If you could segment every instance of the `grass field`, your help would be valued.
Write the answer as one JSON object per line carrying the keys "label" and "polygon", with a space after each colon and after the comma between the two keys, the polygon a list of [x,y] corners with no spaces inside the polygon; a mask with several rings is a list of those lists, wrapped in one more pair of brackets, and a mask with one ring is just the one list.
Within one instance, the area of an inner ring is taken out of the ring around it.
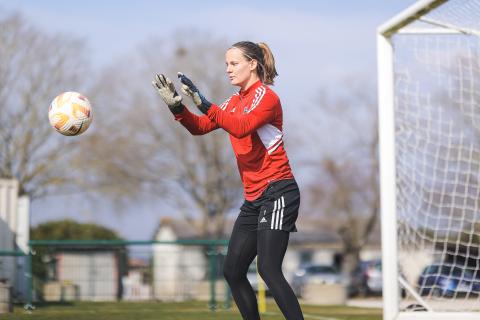
{"label": "grass field", "polygon": [[[0,315],[0,319],[10,319],[20,320],[24,319],[47,320],[157,320],[163,319],[168,320],[242,320],[241,316],[235,307],[229,310],[220,309],[212,312],[208,308],[206,302],[184,302],[180,303],[150,302],[79,302],[70,304],[53,304],[37,305],[33,312],[28,313],[20,307],[16,307],[13,314],[7,315]],[[381,320],[381,309],[366,309],[338,306],[324,307],[308,306],[302,306],[306,319],[319,320],[335,320],[339,319],[366,320]],[[269,303],[267,308],[268,312],[262,316],[262,320],[279,320],[284,319],[280,312],[274,303]]]}

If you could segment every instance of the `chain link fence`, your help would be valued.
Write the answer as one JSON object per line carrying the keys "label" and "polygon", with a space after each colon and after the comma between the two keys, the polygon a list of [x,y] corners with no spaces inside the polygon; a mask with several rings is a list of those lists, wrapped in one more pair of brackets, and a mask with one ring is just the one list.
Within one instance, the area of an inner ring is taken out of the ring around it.
{"label": "chain link fence", "polygon": [[32,277],[24,277],[28,280],[25,301],[27,305],[37,302],[98,301],[143,301],[147,300],[168,301],[184,301],[191,300],[206,301],[211,309],[223,307],[229,308],[231,303],[231,295],[222,273],[227,244],[227,240],[139,241],[30,241],[30,254],[25,257],[31,267],[25,274],[32,273]]}
{"label": "chain link fence", "polygon": [[23,302],[28,300],[28,272],[29,268],[27,254],[21,251],[16,251],[0,250],[0,314],[10,312],[13,310],[13,302]]}

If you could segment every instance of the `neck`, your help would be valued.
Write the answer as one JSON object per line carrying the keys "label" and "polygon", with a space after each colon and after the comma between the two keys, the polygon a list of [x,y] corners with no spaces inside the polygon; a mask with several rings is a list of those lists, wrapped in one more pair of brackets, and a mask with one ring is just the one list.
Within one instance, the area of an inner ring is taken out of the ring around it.
{"label": "neck", "polygon": [[248,88],[259,80],[259,77],[257,76],[251,76],[245,83],[241,85],[241,90],[244,91],[248,89]]}

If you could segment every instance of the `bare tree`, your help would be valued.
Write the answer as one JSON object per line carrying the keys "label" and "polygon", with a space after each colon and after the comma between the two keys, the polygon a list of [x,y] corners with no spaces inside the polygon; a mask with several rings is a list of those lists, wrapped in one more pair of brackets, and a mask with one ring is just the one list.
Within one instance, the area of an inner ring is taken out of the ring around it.
{"label": "bare tree", "polygon": [[28,194],[33,198],[42,196],[55,189],[63,189],[76,183],[78,174],[69,164],[77,146],[74,139],[61,136],[50,127],[48,119],[48,107],[52,99],[63,91],[81,88],[81,84],[88,69],[84,53],[82,41],[61,35],[47,35],[30,26],[19,14],[0,12],[0,177],[18,179],[20,186],[20,194]]}
{"label": "bare tree", "polygon": [[[224,73],[224,52],[228,46],[225,42],[191,30],[177,33],[168,38],[151,38],[140,49],[138,55],[127,57],[106,70],[97,87],[96,104],[102,107],[101,117],[96,124],[102,128],[89,137],[88,150],[85,154],[89,163],[97,163],[95,177],[98,184],[108,187],[112,195],[132,196],[141,192],[148,192],[169,203],[183,213],[183,217],[192,222],[200,221],[199,228],[203,236],[222,237],[226,213],[238,205],[241,198],[241,185],[227,133],[220,129],[202,137],[194,137],[175,120],[150,83],[156,73],[164,73],[177,83],[176,71],[182,71],[193,79],[197,85],[212,102],[220,104],[232,94]],[[188,98],[184,98],[184,102],[192,112],[198,112]]]}
{"label": "bare tree", "polygon": [[359,254],[374,231],[377,223],[379,212],[378,141],[377,128],[378,122],[374,92],[365,81],[351,81],[342,87],[344,91],[338,90],[332,95],[327,92],[322,92],[316,101],[316,109],[314,114],[320,117],[316,123],[316,132],[308,131],[308,135],[324,137],[326,141],[322,142],[320,152],[312,157],[302,161],[316,174],[313,182],[308,185],[307,192],[310,207],[317,209],[309,211],[318,213],[317,218],[320,224],[328,219],[329,226],[334,227],[342,240],[344,257],[343,264],[344,272],[348,274],[353,270],[359,261]]}

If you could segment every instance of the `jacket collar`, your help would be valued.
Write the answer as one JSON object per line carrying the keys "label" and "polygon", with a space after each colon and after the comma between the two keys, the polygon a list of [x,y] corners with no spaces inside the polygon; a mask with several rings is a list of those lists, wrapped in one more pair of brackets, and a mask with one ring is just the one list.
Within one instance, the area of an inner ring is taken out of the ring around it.
{"label": "jacket collar", "polygon": [[239,92],[240,97],[246,97],[249,93],[254,91],[263,84],[262,83],[259,79],[257,82],[253,83],[250,87],[245,90],[242,90],[242,88]]}

